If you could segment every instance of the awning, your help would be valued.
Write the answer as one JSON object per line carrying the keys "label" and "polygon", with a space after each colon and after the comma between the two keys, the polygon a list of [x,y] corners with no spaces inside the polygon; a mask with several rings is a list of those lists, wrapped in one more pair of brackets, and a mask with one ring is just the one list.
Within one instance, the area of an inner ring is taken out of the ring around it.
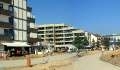
{"label": "awning", "polygon": [[2,44],[7,46],[8,47],[31,47],[31,45],[29,45],[25,42],[12,42],[10,43],[2,43]]}

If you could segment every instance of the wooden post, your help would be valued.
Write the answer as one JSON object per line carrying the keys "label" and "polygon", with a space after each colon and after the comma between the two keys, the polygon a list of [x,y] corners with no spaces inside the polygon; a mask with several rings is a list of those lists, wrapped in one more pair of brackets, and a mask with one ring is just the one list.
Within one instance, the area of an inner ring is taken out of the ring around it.
{"label": "wooden post", "polygon": [[28,55],[26,55],[26,64],[28,67],[32,67],[31,62],[30,56]]}
{"label": "wooden post", "polygon": [[7,54],[5,52],[3,56],[5,61],[6,59],[7,61]]}

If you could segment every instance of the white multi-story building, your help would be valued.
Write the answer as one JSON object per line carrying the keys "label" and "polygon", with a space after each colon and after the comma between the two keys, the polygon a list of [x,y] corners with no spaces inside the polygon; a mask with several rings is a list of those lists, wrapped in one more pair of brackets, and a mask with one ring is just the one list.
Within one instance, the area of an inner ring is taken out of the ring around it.
{"label": "white multi-story building", "polygon": [[29,6],[28,8],[28,3],[27,1],[29,0],[0,0],[0,42],[5,46],[7,46],[3,49],[6,51],[9,51],[11,54],[11,50],[14,50],[15,53],[19,52],[17,51],[21,51],[20,53],[22,53],[21,49],[22,50],[25,50],[29,52],[30,48],[29,50],[30,45],[28,45],[28,41],[30,43],[32,43],[31,41],[31,37],[32,39],[36,39],[37,37],[37,30],[33,28],[35,28],[34,24],[35,26],[35,20],[33,16],[31,15],[29,14],[31,14],[31,10],[32,10]]}
{"label": "white multi-story building", "polygon": [[36,28],[38,28],[38,37],[42,39],[41,40],[42,42],[46,42],[48,45],[48,42],[51,46],[59,48],[66,48],[64,47],[70,48],[74,48],[74,46],[72,44],[73,40],[74,42],[75,37],[79,36],[84,37],[85,35],[84,31],[82,30],[76,29],[69,25],[63,24],[42,24],[44,25],[40,25]]}
{"label": "white multi-story building", "polygon": [[99,41],[101,44],[102,36],[101,35],[88,32],[85,32],[85,36],[86,36],[89,42],[89,45],[92,45],[94,43],[92,42],[97,43]]}

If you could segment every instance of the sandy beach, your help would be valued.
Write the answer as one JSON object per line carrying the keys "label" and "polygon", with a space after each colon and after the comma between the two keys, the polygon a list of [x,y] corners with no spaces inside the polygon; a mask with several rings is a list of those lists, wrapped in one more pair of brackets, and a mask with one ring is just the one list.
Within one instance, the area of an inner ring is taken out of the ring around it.
{"label": "sandy beach", "polygon": [[31,67],[27,67],[15,68],[8,68],[5,70],[73,70],[72,66],[73,62],[77,59],[77,57],[73,57],[71,58],[58,61],[56,61],[49,63],[36,65]]}
{"label": "sandy beach", "polygon": [[[92,53],[92,55],[87,55],[82,57],[78,57],[74,56],[68,58],[62,59],[63,57],[58,57],[62,60],[57,60],[50,62],[49,60],[48,63],[42,64],[38,64],[31,67],[26,67],[12,68],[8,68],[4,70],[120,70],[120,67],[115,66],[111,64],[100,60],[100,57],[101,53],[99,52],[94,52]],[[66,57],[71,54],[66,54],[66,56],[63,56]],[[97,54],[93,54],[94,53],[95,53]],[[56,59],[55,57],[54,59]]]}

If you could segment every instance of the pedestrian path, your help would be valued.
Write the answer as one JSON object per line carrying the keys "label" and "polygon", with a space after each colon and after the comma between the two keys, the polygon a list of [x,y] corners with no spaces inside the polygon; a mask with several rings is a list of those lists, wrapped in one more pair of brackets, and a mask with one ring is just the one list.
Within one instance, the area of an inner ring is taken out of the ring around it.
{"label": "pedestrian path", "polygon": [[73,64],[73,68],[75,68],[72,70],[120,70],[120,67],[115,66],[109,63],[101,61],[100,58],[100,53],[97,53],[99,54],[85,56],[78,59],[78,61],[77,61]]}

